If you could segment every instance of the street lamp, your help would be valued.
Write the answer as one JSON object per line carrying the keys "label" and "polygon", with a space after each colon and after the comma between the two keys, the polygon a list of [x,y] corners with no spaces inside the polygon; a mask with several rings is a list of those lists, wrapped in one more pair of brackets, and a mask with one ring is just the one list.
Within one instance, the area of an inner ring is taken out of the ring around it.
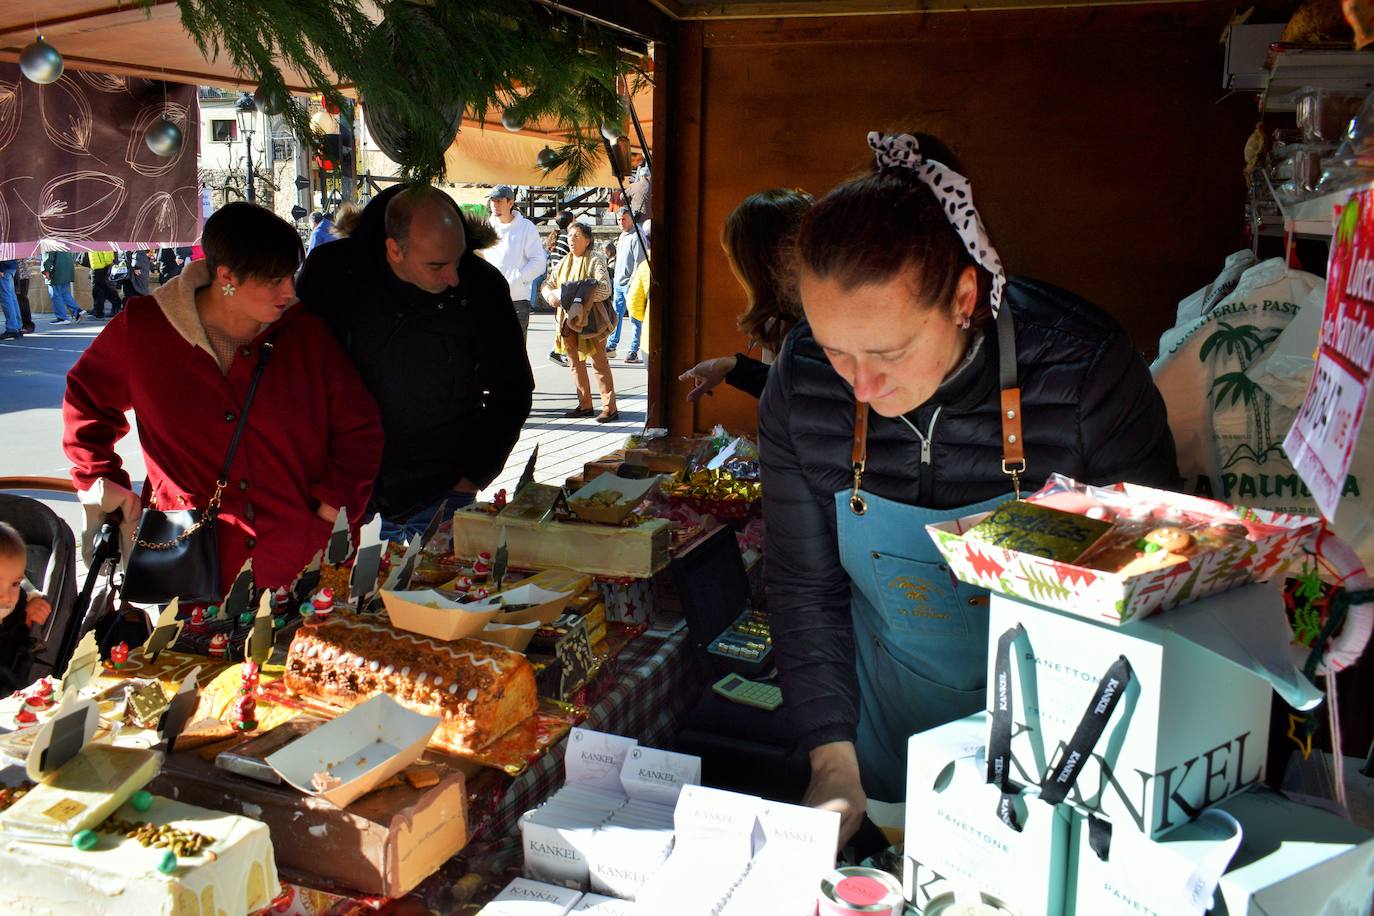
{"label": "street lamp", "polygon": [[254,174],[252,156],[252,139],[254,123],[258,109],[252,95],[246,92],[241,92],[235,104],[236,117],[239,131],[245,140],[247,179],[247,198],[250,203],[255,203]]}

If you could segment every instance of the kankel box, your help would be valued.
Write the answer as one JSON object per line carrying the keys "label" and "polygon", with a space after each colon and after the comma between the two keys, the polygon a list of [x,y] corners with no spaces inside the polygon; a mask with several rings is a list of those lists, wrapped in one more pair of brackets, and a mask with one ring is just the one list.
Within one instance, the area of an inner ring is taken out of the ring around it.
{"label": "kankel box", "polygon": [[1118,489],[1143,503],[1201,515],[1223,513],[1260,524],[1252,526],[1267,533],[1220,548],[1202,550],[1175,564],[1134,575],[1104,571],[979,541],[967,534],[994,513],[983,513],[925,526],[955,576],[962,581],[1017,600],[1030,601],[1100,623],[1117,626],[1212,594],[1282,576],[1300,553],[1303,540],[1321,523],[1319,519],[1247,508],[1234,508],[1209,500],[1123,483]]}
{"label": "kankel box", "polygon": [[1080,809],[1110,818],[1117,830],[1136,830],[1154,838],[1182,825],[1203,809],[1258,783],[1264,775],[1272,693],[1276,691],[1295,708],[1312,708],[1322,696],[1296,668],[1280,592],[1267,586],[1251,584],[1124,627],[1105,626],[994,594],[990,603],[989,712],[999,703],[996,649],[1000,635],[1015,627],[1024,629],[1012,644],[1009,674],[1013,724],[1012,777],[1021,784],[1040,784],[1063,754],[1108,668],[1123,656],[1130,664],[1130,677],[1099,741],[1081,762],[1079,779],[1066,800]]}
{"label": "kankel box", "polygon": [[1374,835],[1332,813],[1298,803],[1268,789],[1254,789],[1212,808],[1199,819],[1154,842],[1133,831],[1112,832],[1103,857],[1093,850],[1086,821],[1080,827],[1077,844],[1076,888],[1068,916],[1139,916],[1143,914],[1197,912],[1211,900],[1211,916],[1277,916],[1281,914],[1368,914],[1374,901]]}
{"label": "kankel box", "polygon": [[1059,916],[1064,910],[1070,853],[1071,811],[1064,806],[1051,806],[1025,793],[1017,801],[1021,830],[1012,829],[997,816],[1001,790],[987,782],[983,751],[986,730],[985,715],[980,713],[910,737],[908,747],[904,887],[905,898],[922,913],[931,900],[959,888],[972,888],[1014,913]]}

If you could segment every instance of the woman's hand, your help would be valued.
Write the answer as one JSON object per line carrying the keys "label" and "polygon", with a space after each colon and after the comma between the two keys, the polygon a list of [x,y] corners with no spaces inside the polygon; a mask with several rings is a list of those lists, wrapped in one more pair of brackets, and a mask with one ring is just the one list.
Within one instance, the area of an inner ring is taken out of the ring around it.
{"label": "woman's hand", "polygon": [[40,626],[46,623],[52,611],[52,607],[48,599],[34,592],[28,596],[25,603],[26,622],[28,626]]}
{"label": "woman's hand", "polygon": [[816,747],[810,752],[811,778],[802,803],[808,806],[841,812],[838,849],[842,849],[859,828],[866,811],[866,795],[862,787],[855,748],[851,742],[833,742]]}
{"label": "woman's hand", "polygon": [[733,356],[705,360],[685,372],[679,377],[680,381],[694,380],[696,386],[687,394],[688,402],[695,402],[704,396],[711,393],[736,366],[738,360]]}
{"label": "woman's hand", "polygon": [[332,525],[337,519],[339,512],[338,508],[327,505],[321,502],[316,509],[316,515]]}

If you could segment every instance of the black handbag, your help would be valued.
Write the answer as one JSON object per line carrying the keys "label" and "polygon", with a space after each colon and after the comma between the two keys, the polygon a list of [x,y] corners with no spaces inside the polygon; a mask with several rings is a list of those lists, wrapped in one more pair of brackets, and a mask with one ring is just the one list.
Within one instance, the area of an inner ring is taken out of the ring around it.
{"label": "black handbag", "polygon": [[122,592],[125,600],[136,603],[168,603],[174,597],[187,604],[209,604],[222,600],[218,543],[215,522],[232,465],[261,376],[273,352],[273,343],[271,337],[262,344],[258,361],[214,492],[205,509],[163,511],[151,506],[143,511],[126,568]]}

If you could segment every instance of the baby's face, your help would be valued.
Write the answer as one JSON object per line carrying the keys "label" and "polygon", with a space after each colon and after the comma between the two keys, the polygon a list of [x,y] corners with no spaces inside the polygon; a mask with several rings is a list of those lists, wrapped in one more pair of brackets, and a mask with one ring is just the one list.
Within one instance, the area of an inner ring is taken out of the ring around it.
{"label": "baby's face", "polygon": [[24,577],[24,557],[18,557],[0,556],[0,610],[9,611],[17,605],[19,599],[21,584]]}

